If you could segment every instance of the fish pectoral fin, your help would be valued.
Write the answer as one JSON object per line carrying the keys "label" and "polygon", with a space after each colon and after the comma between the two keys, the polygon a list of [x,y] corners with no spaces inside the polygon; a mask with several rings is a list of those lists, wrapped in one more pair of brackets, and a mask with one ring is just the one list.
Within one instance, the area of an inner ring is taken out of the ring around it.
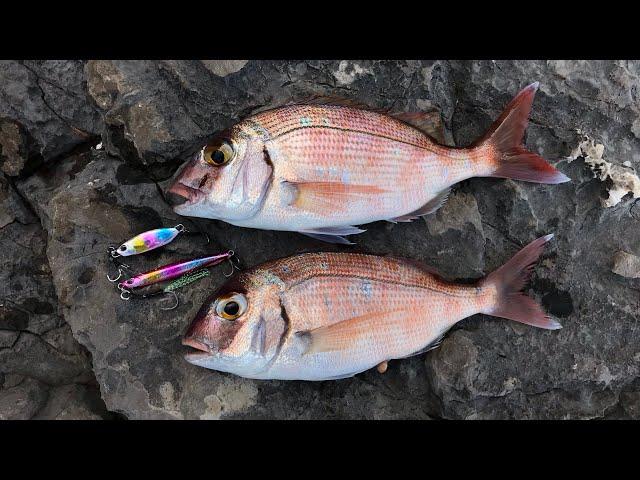
{"label": "fish pectoral fin", "polygon": [[335,211],[337,207],[341,207],[345,208],[347,203],[359,200],[365,200],[371,197],[385,192],[385,190],[375,185],[363,185],[349,184],[338,182],[293,182],[285,181],[284,183],[292,189],[290,204],[302,210],[323,214],[329,211]]}
{"label": "fish pectoral fin", "polygon": [[306,349],[304,355],[326,352],[345,350],[354,347],[360,340],[372,338],[372,333],[384,326],[385,322],[389,323],[400,314],[405,312],[405,310],[395,310],[370,313],[361,316],[353,317],[331,325],[314,329],[297,332],[297,335],[306,342]]}
{"label": "fish pectoral fin", "polygon": [[392,222],[410,222],[419,217],[433,213],[443,206],[446,202],[451,191],[451,188],[447,188],[439,193],[432,199],[420,208],[408,214],[390,219],[388,220]]}
{"label": "fish pectoral fin", "polygon": [[366,231],[357,227],[351,226],[342,226],[340,227],[328,227],[309,230],[303,230],[298,232],[310,237],[324,242],[349,245],[355,244],[344,238],[343,235],[352,235],[362,233]]}
{"label": "fish pectoral fin", "polygon": [[444,125],[439,111],[429,111],[427,112],[414,112],[390,113],[389,115],[418,129],[441,144],[445,142]]}

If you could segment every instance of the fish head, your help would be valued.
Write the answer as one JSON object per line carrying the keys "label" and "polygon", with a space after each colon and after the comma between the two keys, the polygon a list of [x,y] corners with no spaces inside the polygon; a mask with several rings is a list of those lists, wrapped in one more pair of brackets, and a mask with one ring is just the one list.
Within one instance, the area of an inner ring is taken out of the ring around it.
{"label": "fish head", "polygon": [[177,174],[168,192],[174,195],[174,211],[181,215],[219,219],[233,222],[250,218],[257,214],[261,207],[271,179],[272,167],[263,137],[241,123],[202,146],[196,154]]}
{"label": "fish head", "polygon": [[185,355],[185,359],[190,363],[207,368],[253,378],[268,365],[270,360],[277,355],[281,339],[288,329],[286,320],[283,316],[277,285],[243,271],[208,298],[202,306],[183,337],[182,344],[196,350]]}

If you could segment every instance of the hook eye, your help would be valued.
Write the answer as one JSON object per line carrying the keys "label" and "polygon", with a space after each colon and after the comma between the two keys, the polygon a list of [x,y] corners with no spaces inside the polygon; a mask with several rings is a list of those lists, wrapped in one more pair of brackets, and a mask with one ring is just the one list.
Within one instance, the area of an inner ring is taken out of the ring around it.
{"label": "hook eye", "polygon": [[168,292],[164,292],[167,294],[171,294],[173,295],[175,300],[175,304],[171,307],[160,307],[161,310],[171,310],[175,309],[178,305],[179,304],[179,300],[177,295],[174,291],[170,291]]}
{"label": "hook eye", "polygon": [[131,296],[131,292],[123,288],[121,291],[120,298],[123,300],[129,300]]}
{"label": "hook eye", "polygon": [[174,227],[177,231],[181,233],[183,232],[187,233],[188,231],[184,226],[183,224],[179,224]]}
{"label": "hook eye", "polygon": [[117,258],[121,256],[121,255],[117,253],[117,249],[115,247],[111,246],[109,246],[108,249],[108,251],[112,258]]}

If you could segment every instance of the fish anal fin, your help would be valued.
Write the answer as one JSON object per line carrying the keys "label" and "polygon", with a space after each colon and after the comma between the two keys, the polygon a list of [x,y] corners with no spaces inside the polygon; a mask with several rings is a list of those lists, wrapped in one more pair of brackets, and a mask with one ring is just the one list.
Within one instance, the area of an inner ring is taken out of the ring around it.
{"label": "fish anal fin", "polygon": [[369,336],[387,320],[393,320],[406,310],[394,310],[368,313],[360,316],[354,317],[326,326],[304,331],[298,332],[298,335],[305,338],[307,342],[307,346],[305,355],[327,352],[345,350],[349,348],[353,348],[358,341]]}
{"label": "fish anal fin", "polygon": [[436,110],[424,112],[410,112],[388,113],[391,116],[418,129],[441,144],[445,144],[444,125],[440,112]]}
{"label": "fish anal fin", "polygon": [[349,201],[363,200],[384,192],[386,190],[374,185],[362,185],[348,184],[337,182],[285,182],[292,190],[291,200],[290,204],[300,209],[311,212],[320,213],[325,213],[328,211],[334,211],[338,207],[346,208]]}
{"label": "fish anal fin", "polygon": [[402,358],[408,358],[425,353],[434,349],[438,348],[442,343],[445,337],[447,332],[445,332],[427,345],[417,351],[410,354]]}
{"label": "fish anal fin", "polygon": [[312,238],[330,243],[345,244],[351,245],[354,244],[343,237],[345,235],[353,235],[362,233],[366,231],[357,227],[347,225],[349,226],[327,227],[308,230],[302,230],[298,232]]}
{"label": "fish anal fin", "polygon": [[446,202],[450,193],[451,189],[447,188],[441,192],[420,208],[408,214],[393,218],[388,220],[394,222],[410,222],[419,217],[433,213],[443,206]]}

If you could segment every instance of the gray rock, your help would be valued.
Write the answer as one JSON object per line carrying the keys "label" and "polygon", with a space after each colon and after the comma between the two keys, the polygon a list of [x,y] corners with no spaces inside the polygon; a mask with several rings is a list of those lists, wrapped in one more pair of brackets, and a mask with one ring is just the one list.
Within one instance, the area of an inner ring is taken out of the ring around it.
{"label": "gray rock", "polygon": [[[23,386],[24,379],[51,377],[75,386],[84,371],[69,335],[59,333],[61,313],[78,341],[91,353],[94,371],[108,410],[139,418],[636,418],[639,387],[638,279],[621,277],[611,271],[611,259],[617,251],[637,252],[640,244],[640,211],[630,194],[610,209],[602,205],[608,189],[573,152],[585,136],[602,145],[608,162],[640,170],[640,152],[638,91],[640,62],[470,61],[255,61],[232,65],[193,61],[93,61],[81,64],[13,65],[5,68],[0,98],[38,98],[19,89],[38,78],[73,78],[76,105],[53,87],[45,92],[48,103],[69,122],[97,109],[100,114],[86,131],[101,133],[105,150],[70,154],[16,184],[31,209],[0,212],[1,233],[19,225],[21,232],[7,234],[5,242],[26,242],[26,249],[16,249],[18,269],[41,271],[56,285],[31,284],[24,295],[14,295],[0,310],[3,345],[18,346],[50,360],[50,365],[13,366],[4,376],[4,392]],[[411,359],[392,361],[385,375],[372,370],[347,380],[320,383],[253,381],[195,367],[183,361],[180,337],[209,291],[224,281],[224,266],[180,292],[180,307],[164,312],[156,300],[123,302],[104,276],[112,269],[104,249],[148,228],[179,223],[208,232],[211,245],[196,237],[183,237],[165,248],[130,260],[135,271],[221,249],[234,248],[246,267],[302,251],[337,250],[348,248],[323,244],[294,233],[242,229],[220,222],[176,217],[161,195],[175,169],[208,137],[256,110],[319,94],[339,96],[398,111],[440,110],[446,143],[466,147],[482,135],[517,91],[534,80],[540,82],[526,138],[527,147],[548,159],[574,180],[566,185],[542,185],[498,179],[472,179],[455,186],[447,205],[423,221],[395,225],[378,221],[357,237],[357,250],[424,260],[452,280],[473,281],[500,266],[525,244],[546,232],[556,234],[534,271],[529,291],[564,325],[561,331],[542,331],[515,322],[478,315],[457,324],[438,350]],[[48,136],[50,131],[35,103],[21,117],[10,109],[0,110],[4,170],[13,176],[31,143],[56,145]],[[84,398],[78,386],[59,388],[36,404],[51,416],[84,416],[88,410],[78,407],[62,413],[62,395]],[[55,312],[34,311],[34,302],[24,302],[36,291],[45,292]],[[47,252],[39,263],[25,258],[35,250]],[[33,225],[36,215],[47,234]],[[20,332],[25,326],[39,338]]]}
{"label": "gray rock", "polygon": [[[90,354],[73,338],[71,330],[60,314],[46,254],[46,235],[37,218],[24,202],[8,180],[4,176],[0,176],[0,289],[0,414],[7,418],[31,418],[38,412],[39,418],[49,418],[48,412],[39,412],[49,397],[50,389],[61,388],[84,389],[88,392],[97,392],[97,387],[87,385],[95,381],[91,366]],[[99,411],[93,402],[85,405],[87,411],[96,411],[98,417],[105,413],[104,403]],[[89,395],[76,397],[77,410],[83,408],[83,399],[89,399]]]}
{"label": "gray rock", "polygon": [[46,403],[47,397],[47,386],[33,379],[27,379],[22,380],[18,385],[0,389],[0,420],[26,420],[31,418],[35,415],[43,408]]}
{"label": "gray rock", "polygon": [[0,169],[8,175],[17,176],[29,161],[36,165],[43,161],[47,161],[68,153],[78,146],[89,143],[95,143],[100,131],[101,124],[99,111],[87,98],[86,83],[84,75],[84,62],[80,61],[4,61],[0,62],[0,153]]}

